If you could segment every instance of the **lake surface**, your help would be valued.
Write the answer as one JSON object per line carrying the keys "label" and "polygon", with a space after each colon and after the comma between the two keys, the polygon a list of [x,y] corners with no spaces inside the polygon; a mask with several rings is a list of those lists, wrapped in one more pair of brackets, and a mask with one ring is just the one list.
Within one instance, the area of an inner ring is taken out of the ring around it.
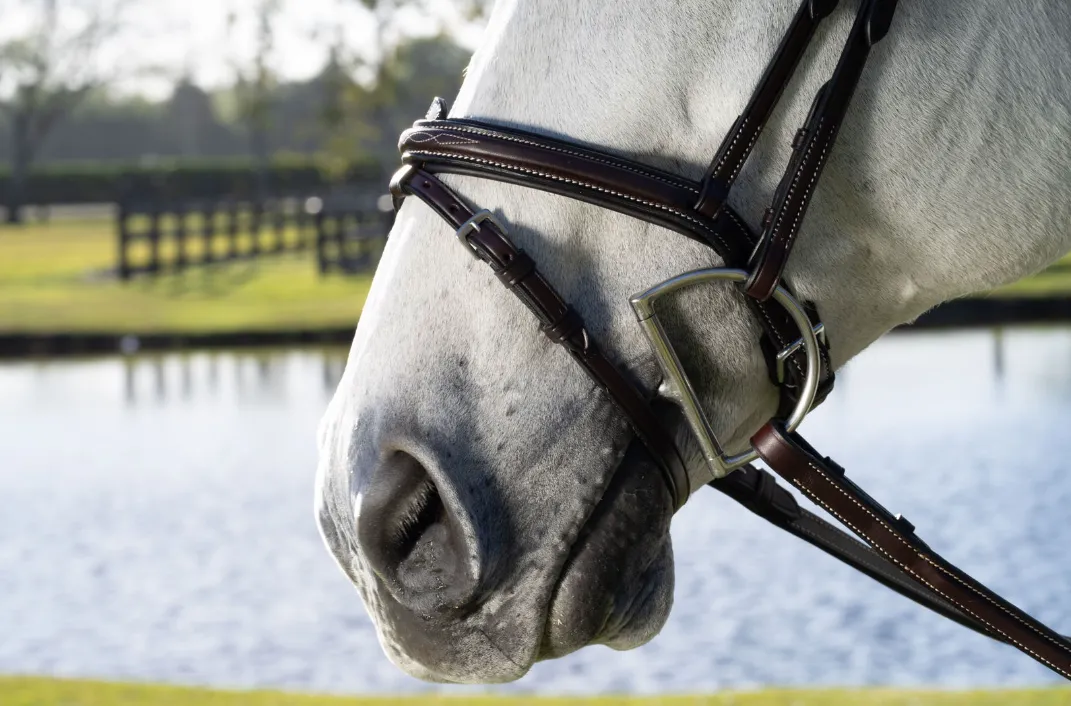
{"label": "lake surface", "polygon": [[[312,520],[315,427],[341,372],[345,351],[298,350],[0,364],[0,673],[33,673],[342,692],[390,692],[441,689],[408,678],[385,659],[359,599],[323,549]],[[1071,625],[1071,329],[896,335],[874,345],[842,373],[836,392],[804,425],[805,434],[893,511],[904,513],[936,550],[1028,611],[1067,634]],[[552,692],[691,692],[770,685],[870,685],[1008,686],[1059,683],[1056,676],[1021,654],[928,613],[709,491],[688,504],[673,523],[677,581],[674,612],[662,634],[644,648],[621,654],[599,646],[535,668],[522,681],[494,689]]]}

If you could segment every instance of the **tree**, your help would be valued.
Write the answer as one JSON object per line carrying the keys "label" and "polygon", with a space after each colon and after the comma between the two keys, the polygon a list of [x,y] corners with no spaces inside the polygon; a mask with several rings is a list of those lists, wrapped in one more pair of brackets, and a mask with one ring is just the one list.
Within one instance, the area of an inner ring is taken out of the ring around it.
{"label": "tree", "polygon": [[[11,146],[11,175],[6,201],[8,223],[21,223],[28,172],[43,143],[51,131],[92,92],[104,86],[115,75],[105,71],[97,60],[102,47],[120,32],[125,0],[80,0],[62,18],[58,0],[38,0],[20,3],[31,17],[28,29],[23,33],[0,43],[0,113],[7,122]],[[12,10],[9,4],[5,14]]]}
{"label": "tree", "polygon": [[382,107],[377,125],[382,136],[386,138],[386,146],[393,154],[396,149],[396,138],[399,132],[407,127],[416,119],[423,117],[433,98],[438,96],[450,101],[457,94],[463,79],[463,72],[470,59],[471,51],[461,46],[449,35],[440,34],[429,37],[413,38],[398,44],[386,55],[380,67],[373,93],[373,103]]}
{"label": "tree", "polygon": [[[439,0],[336,0],[339,13],[365,10],[360,17],[370,31],[371,41],[359,45],[348,38],[342,23],[329,24],[314,31],[313,38],[329,43],[329,57],[324,69],[316,80],[320,90],[317,119],[325,139],[321,157],[334,179],[342,176],[356,155],[373,157],[389,175],[398,159],[395,147],[397,134],[424,113],[433,96],[439,95],[449,98],[456,94],[471,51],[456,42],[450,30],[462,25],[482,24],[493,0],[453,0],[445,5]],[[414,14],[433,20],[440,28],[436,35],[414,37],[411,31]]]}
{"label": "tree", "polygon": [[433,98],[437,96],[451,99],[460,88],[463,70],[471,53],[445,34],[430,37],[410,38],[392,47],[376,68],[374,81],[370,87],[354,82],[338,82],[336,90],[325,91],[325,104],[320,116],[325,132],[324,160],[336,177],[340,175],[356,155],[366,155],[383,166],[385,177],[396,168],[398,156],[396,149],[397,135],[416,119],[423,117]]}
{"label": "tree", "polygon": [[[275,22],[282,8],[282,0],[257,0],[255,8],[255,51],[249,68],[245,70],[235,62],[236,80],[235,87],[238,104],[239,117],[248,131],[250,153],[256,165],[256,198],[262,201],[268,197],[267,174],[271,155],[269,136],[272,120],[274,92],[278,83],[276,72],[270,67],[275,43]],[[237,22],[237,15],[232,11],[227,19],[232,32]]]}
{"label": "tree", "polygon": [[[319,121],[326,134],[324,160],[337,177],[356,154],[370,155],[390,173],[397,159],[395,146],[397,134],[417,117],[422,116],[434,95],[452,97],[458,90],[471,51],[462,47],[445,31],[442,14],[443,5],[431,0],[339,0],[343,4],[360,5],[367,11],[372,37],[372,45],[362,52],[347,44],[341,30],[335,35],[327,65],[320,77],[324,88]],[[439,34],[414,38],[406,29],[406,13],[414,11],[438,19]],[[453,0],[453,5],[469,22],[482,18],[492,0]],[[353,79],[363,74],[363,83]]]}
{"label": "tree", "polygon": [[211,96],[198,86],[187,75],[177,83],[167,104],[166,117],[162,115],[160,121],[166,128],[167,136],[172,138],[178,154],[184,157],[198,156],[205,153],[207,144],[221,128],[214,113]]}

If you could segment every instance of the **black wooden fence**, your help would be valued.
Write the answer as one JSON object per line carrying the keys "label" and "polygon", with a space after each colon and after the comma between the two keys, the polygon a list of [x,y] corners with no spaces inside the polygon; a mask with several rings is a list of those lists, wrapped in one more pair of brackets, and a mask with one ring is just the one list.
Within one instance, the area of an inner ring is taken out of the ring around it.
{"label": "black wooden fence", "polygon": [[364,199],[339,205],[328,205],[316,215],[316,239],[318,268],[322,275],[334,272],[350,275],[374,270],[385,245],[387,236],[393,224],[394,214],[392,209],[383,210],[380,206],[381,199]]}
{"label": "black wooden fence", "polygon": [[301,203],[246,204],[235,202],[178,202],[169,204],[128,202],[119,204],[117,224],[118,240],[118,276],[125,281],[135,275],[177,273],[192,267],[254,259],[263,256],[304,250],[310,247],[315,237],[315,217],[307,212]]}
{"label": "black wooden fence", "polygon": [[314,246],[320,274],[332,273],[353,274],[374,270],[393,221],[393,213],[380,210],[377,198],[329,200],[327,204],[317,198],[259,204],[232,202],[126,202],[119,205],[117,224],[118,244],[118,275],[123,281],[138,275],[175,274],[189,268],[251,260],[265,256],[304,251]]}

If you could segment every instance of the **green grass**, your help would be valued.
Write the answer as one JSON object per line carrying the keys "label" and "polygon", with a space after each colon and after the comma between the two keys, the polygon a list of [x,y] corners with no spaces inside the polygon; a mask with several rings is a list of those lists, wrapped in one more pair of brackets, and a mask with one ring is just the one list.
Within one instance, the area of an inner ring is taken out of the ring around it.
{"label": "green grass", "polygon": [[1071,689],[959,692],[934,692],[888,690],[834,691],[768,690],[757,692],[735,692],[704,696],[561,698],[529,696],[442,696],[424,695],[405,697],[340,697],[305,695],[268,691],[220,691],[183,687],[112,683],[27,677],[0,677],[0,702],[6,706],[183,706],[190,704],[209,706],[421,706],[425,705],[482,706],[608,706],[627,703],[632,706],[1051,706],[1071,704]]}
{"label": "green grass", "polygon": [[[93,332],[118,333],[205,333],[244,330],[277,331],[355,327],[372,277],[318,276],[313,253],[265,256],[254,262],[193,268],[182,274],[120,282],[111,274],[116,262],[115,223],[109,219],[59,220],[16,227],[0,227],[0,333]],[[1071,296],[1071,255],[1040,274],[992,292],[991,296]],[[195,237],[190,244],[190,255],[197,255],[199,244]],[[146,258],[148,246],[142,245],[135,257]]]}
{"label": "green grass", "polygon": [[189,269],[185,274],[136,279],[123,284],[110,274],[116,264],[116,237],[112,220],[59,220],[49,223],[0,228],[0,333],[62,332],[171,332],[202,333],[215,331],[316,329],[338,327],[355,327],[372,277],[318,276],[313,253],[267,255],[256,261]]}
{"label": "green grass", "polygon": [[1071,252],[1051,265],[1042,272],[993,291],[989,296],[1002,297],[1064,297],[1071,296]]}

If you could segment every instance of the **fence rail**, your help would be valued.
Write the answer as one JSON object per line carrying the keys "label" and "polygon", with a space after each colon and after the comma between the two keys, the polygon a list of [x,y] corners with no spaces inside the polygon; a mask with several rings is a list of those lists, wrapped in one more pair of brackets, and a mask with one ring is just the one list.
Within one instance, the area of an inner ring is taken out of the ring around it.
{"label": "fence rail", "polygon": [[137,275],[175,274],[190,268],[257,259],[261,257],[315,249],[318,270],[323,276],[331,273],[354,274],[374,270],[393,221],[393,213],[380,211],[374,198],[353,199],[324,206],[319,198],[303,200],[278,201],[265,204],[231,202],[127,202],[119,204],[117,219],[118,253],[117,273],[120,279],[128,280]]}
{"label": "fence rail", "polygon": [[232,202],[186,202],[163,205],[154,203],[121,203],[118,212],[118,275],[123,281],[139,274],[176,273],[191,267],[254,259],[261,256],[306,250],[314,239],[315,219],[302,208],[284,203],[263,205]]}
{"label": "fence rail", "polygon": [[375,207],[365,206],[361,208],[348,210],[326,209],[316,215],[316,247],[318,268],[321,275],[337,272],[348,276],[374,270],[385,245],[387,236],[393,223],[393,211],[384,212]]}

